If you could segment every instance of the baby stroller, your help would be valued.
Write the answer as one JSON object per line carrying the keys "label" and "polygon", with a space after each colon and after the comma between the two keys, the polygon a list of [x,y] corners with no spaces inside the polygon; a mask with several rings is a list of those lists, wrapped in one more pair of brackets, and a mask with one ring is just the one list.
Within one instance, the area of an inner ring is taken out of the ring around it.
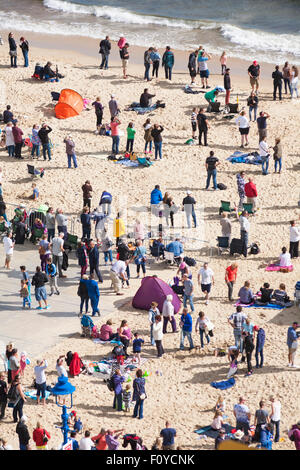
{"label": "baby stroller", "polygon": [[81,323],[82,337],[85,337],[92,338],[92,333],[94,325],[93,321],[89,316],[85,315],[83,315],[81,319]]}

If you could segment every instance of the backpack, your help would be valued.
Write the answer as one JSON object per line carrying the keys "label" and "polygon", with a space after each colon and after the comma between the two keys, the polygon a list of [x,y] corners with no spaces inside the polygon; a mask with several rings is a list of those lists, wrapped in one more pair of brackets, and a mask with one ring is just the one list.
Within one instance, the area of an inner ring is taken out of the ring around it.
{"label": "backpack", "polygon": [[254,242],[251,246],[250,250],[250,254],[254,254],[255,255],[259,253],[260,251],[258,245],[255,243]]}
{"label": "backpack", "polygon": [[239,105],[238,103],[232,104],[233,103],[228,103],[227,108],[228,106],[229,113],[236,113],[240,112],[238,110]]}
{"label": "backpack", "polygon": [[196,264],[196,260],[194,258],[186,257],[185,256],[184,261],[188,266],[195,266]]}
{"label": "backpack", "polygon": [[226,185],[222,183],[218,183],[217,186],[218,189],[221,190],[226,190],[227,188],[227,186]]}
{"label": "backpack", "polygon": [[107,386],[109,390],[110,391],[114,391],[115,387],[114,386],[114,382],[111,376],[110,380],[109,378],[107,382]]}
{"label": "backpack", "polygon": [[17,399],[18,398],[16,385],[11,385],[11,386],[7,394],[7,398],[12,402],[15,402]]}

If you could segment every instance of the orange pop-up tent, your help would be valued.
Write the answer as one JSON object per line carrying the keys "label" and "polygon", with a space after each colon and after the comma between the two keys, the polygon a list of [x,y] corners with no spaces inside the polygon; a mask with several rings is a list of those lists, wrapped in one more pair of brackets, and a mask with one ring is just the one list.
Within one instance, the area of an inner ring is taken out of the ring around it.
{"label": "orange pop-up tent", "polygon": [[71,89],[63,89],[60,94],[59,100],[55,108],[55,112],[56,118],[60,119],[64,119],[76,116],[80,114],[84,106],[83,99],[80,94],[75,91]]}

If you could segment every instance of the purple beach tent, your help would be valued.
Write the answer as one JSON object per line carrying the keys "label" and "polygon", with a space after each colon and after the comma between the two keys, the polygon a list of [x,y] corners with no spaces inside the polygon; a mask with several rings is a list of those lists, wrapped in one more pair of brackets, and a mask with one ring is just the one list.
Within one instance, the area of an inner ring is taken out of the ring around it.
{"label": "purple beach tent", "polygon": [[132,307],[143,310],[149,310],[151,302],[157,302],[159,311],[162,312],[162,307],[167,295],[171,294],[173,297],[172,305],[173,304],[175,313],[178,313],[181,307],[181,301],[177,295],[167,283],[155,276],[148,276],[143,279],[142,280],[140,288],[137,291],[132,301]]}

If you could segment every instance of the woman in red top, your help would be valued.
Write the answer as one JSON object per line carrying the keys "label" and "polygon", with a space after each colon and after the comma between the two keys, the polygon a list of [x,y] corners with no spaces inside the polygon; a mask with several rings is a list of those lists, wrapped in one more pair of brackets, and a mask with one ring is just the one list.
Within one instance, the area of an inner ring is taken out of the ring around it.
{"label": "woman in red top", "polygon": [[99,450],[107,450],[106,436],[107,432],[104,428],[101,428],[101,429],[100,433],[96,436],[92,437],[92,441],[96,443],[96,449]]}
{"label": "woman in red top", "polygon": [[256,210],[257,202],[257,189],[255,183],[253,182],[253,178],[250,177],[248,181],[249,182],[245,184],[245,194],[247,197],[247,203],[251,203],[253,212]]}
{"label": "woman in red top", "polygon": [[228,297],[229,301],[232,301],[233,286],[236,281],[237,276],[237,272],[238,266],[236,263],[232,263],[229,267],[226,268],[225,275],[225,281],[228,287]]}
{"label": "woman in red top", "polygon": [[44,429],[41,426],[39,422],[38,421],[35,430],[34,428],[33,435],[33,439],[36,444],[37,451],[38,450],[47,450],[47,445],[48,441],[51,437],[49,433]]}
{"label": "woman in red top", "polygon": [[72,360],[69,366],[69,371],[71,376],[74,377],[80,374],[82,368],[83,370],[84,368],[84,366],[77,352],[74,352],[72,358]]}

